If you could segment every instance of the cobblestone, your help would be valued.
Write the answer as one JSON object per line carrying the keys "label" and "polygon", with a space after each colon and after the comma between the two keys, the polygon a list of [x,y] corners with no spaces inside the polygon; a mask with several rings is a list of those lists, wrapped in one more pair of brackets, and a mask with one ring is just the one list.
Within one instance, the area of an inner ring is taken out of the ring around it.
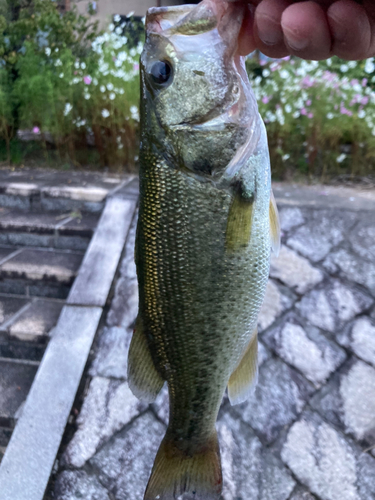
{"label": "cobblestone", "polygon": [[[295,206],[290,196],[297,196],[298,186],[285,193],[286,205],[279,208],[284,243],[278,260],[272,259],[271,276],[259,321],[259,382],[253,396],[242,405],[231,407],[228,398],[224,397],[217,426],[222,458],[224,484],[222,500],[375,500],[375,433],[375,364],[374,245],[375,223],[372,212],[366,212],[366,199],[353,202],[353,211],[348,211],[345,197],[332,197],[316,194],[302,197]],[[151,407],[140,404],[130,393],[126,382],[127,353],[137,312],[138,298],[133,252],[136,227],[133,223],[106,322],[100,336],[89,373],[93,378],[77,421],[77,429],[61,460],[55,491],[55,500],[75,500],[81,497],[91,500],[142,500],[155,455],[168,423],[168,392],[165,386]]]}

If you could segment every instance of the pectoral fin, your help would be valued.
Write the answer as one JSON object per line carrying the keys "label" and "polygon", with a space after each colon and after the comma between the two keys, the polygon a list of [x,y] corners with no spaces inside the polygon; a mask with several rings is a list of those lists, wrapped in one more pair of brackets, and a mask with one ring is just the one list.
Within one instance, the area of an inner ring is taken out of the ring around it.
{"label": "pectoral fin", "polygon": [[272,190],[271,192],[270,204],[269,209],[270,225],[271,247],[274,253],[278,256],[280,249],[280,225],[278,211],[275,199]]}
{"label": "pectoral fin", "polygon": [[258,374],[258,368],[257,357],[258,349],[257,330],[255,330],[246,350],[239,364],[230,377],[228,385],[228,394],[231,405],[239,404],[245,401],[252,393],[257,382]]}
{"label": "pectoral fin", "polygon": [[144,332],[142,326],[142,322],[138,320],[136,326],[129,349],[128,362],[128,384],[134,395],[143,401],[150,403],[154,401],[164,384],[164,380],[157,371],[154,365]]}
{"label": "pectoral fin", "polygon": [[227,251],[236,251],[247,247],[250,241],[252,225],[253,206],[254,202],[253,199],[245,199],[241,194],[237,193],[234,198],[228,215],[226,234],[226,247]]}

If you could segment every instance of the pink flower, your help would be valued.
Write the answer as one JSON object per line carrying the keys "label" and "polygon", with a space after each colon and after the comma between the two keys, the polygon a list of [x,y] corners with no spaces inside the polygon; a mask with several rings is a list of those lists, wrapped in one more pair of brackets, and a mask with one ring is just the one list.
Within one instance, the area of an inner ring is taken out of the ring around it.
{"label": "pink flower", "polygon": [[362,98],[361,103],[363,105],[367,105],[369,101],[369,97],[366,96]]}
{"label": "pink flower", "polygon": [[83,80],[86,85],[90,85],[92,81],[92,78],[89,76],[87,75],[83,77]]}
{"label": "pink flower", "polygon": [[269,96],[266,96],[262,98],[262,102],[265,104],[268,104],[270,100]]}
{"label": "pink flower", "polygon": [[32,130],[34,134],[39,134],[40,132],[40,128],[36,126],[32,128]]}
{"label": "pink flower", "polygon": [[351,82],[351,84],[352,86],[356,85],[360,84],[359,83],[358,79],[353,79]]}
{"label": "pink flower", "polygon": [[341,114],[349,116],[351,116],[354,114],[345,107],[343,105],[340,109]]}
{"label": "pink flower", "polygon": [[307,107],[308,106],[311,106],[312,102],[310,99],[306,102]]}
{"label": "pink flower", "polygon": [[312,119],[314,116],[314,114],[312,113],[310,113],[307,115],[309,119]]}
{"label": "pink flower", "polygon": [[368,79],[366,78],[365,77],[362,81],[362,87],[366,87],[368,83]]}
{"label": "pink flower", "polygon": [[307,115],[307,111],[306,108],[302,108],[300,112],[302,114],[300,115],[305,115],[306,116]]}
{"label": "pink flower", "polygon": [[139,64],[138,63],[134,63],[133,68],[134,71],[138,71],[139,69]]}

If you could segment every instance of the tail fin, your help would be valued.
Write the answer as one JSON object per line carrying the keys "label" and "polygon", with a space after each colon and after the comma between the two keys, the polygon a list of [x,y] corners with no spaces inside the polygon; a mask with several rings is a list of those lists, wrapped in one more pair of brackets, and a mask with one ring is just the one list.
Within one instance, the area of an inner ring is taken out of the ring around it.
{"label": "tail fin", "polygon": [[192,455],[187,454],[176,447],[174,442],[166,436],[163,440],[158,451],[143,500],[218,500],[220,496],[222,488],[222,476],[220,458],[220,452],[216,430],[211,439],[207,442],[205,446]]}

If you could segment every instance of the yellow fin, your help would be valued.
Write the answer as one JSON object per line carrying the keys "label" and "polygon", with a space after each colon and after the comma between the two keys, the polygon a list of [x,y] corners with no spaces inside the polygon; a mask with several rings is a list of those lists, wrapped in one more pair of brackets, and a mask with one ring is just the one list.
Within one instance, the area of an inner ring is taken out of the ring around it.
{"label": "yellow fin", "polygon": [[270,224],[271,245],[272,251],[276,254],[276,258],[279,254],[280,248],[280,233],[281,235],[279,217],[277,206],[272,190],[271,189],[271,194],[269,210]]}
{"label": "yellow fin", "polygon": [[155,368],[141,323],[138,319],[129,349],[128,360],[128,383],[130,388],[134,395],[143,401],[150,403],[154,401],[164,384],[164,380]]}
{"label": "yellow fin", "polygon": [[248,246],[251,236],[253,204],[253,199],[247,200],[239,194],[236,194],[231,205],[228,216],[226,234],[226,247],[228,251],[235,251]]}
{"label": "yellow fin", "polygon": [[253,392],[257,383],[258,375],[258,349],[257,330],[255,330],[244,354],[240,362],[237,367],[233,372],[229,380],[228,387],[228,396],[232,406],[246,401]]}
{"label": "yellow fin", "polygon": [[149,481],[145,493],[144,500],[153,500],[157,499],[164,500],[190,499],[199,500],[219,500],[222,488],[222,477],[219,447],[216,430],[213,435],[206,443],[202,443],[201,449],[189,454],[184,452],[177,448],[173,440],[164,437],[157,454]]}

